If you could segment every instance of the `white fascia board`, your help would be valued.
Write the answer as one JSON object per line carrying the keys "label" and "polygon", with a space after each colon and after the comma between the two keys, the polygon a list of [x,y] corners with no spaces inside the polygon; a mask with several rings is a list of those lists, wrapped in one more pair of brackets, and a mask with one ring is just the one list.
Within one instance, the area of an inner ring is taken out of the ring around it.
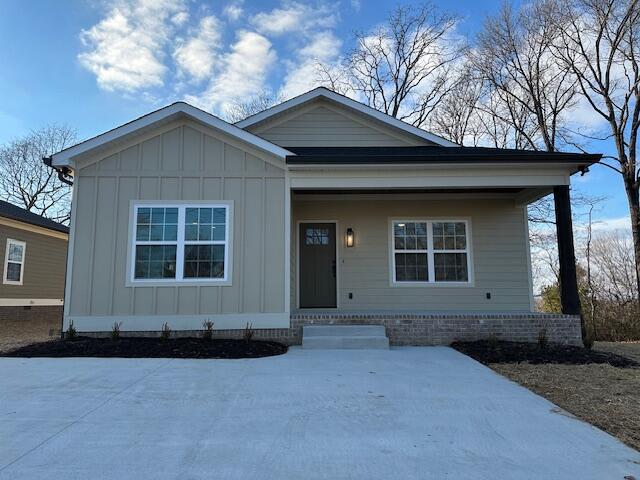
{"label": "white fascia board", "polygon": [[322,97],[357,111],[362,114],[393,127],[429,141],[441,146],[457,147],[459,145],[450,141],[400,120],[338,93],[334,92],[323,87],[319,87],[315,89],[293,98],[282,103],[251,116],[235,124],[237,126],[244,129],[253,125],[261,122],[273,116],[317,98]]}
{"label": "white fascia board", "polygon": [[194,119],[208,126],[212,127],[284,160],[286,156],[293,155],[293,153],[231,124],[215,116],[184,102],[177,102],[166,107],[162,108],[116,128],[52,155],[52,165],[73,167],[73,158],[96,149],[122,137],[133,133],[140,129],[148,127],[169,117],[181,114]]}

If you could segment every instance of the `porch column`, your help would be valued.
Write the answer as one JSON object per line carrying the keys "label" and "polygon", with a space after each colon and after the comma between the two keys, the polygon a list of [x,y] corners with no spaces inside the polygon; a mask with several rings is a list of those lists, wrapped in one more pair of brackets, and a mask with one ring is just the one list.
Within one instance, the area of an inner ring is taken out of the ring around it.
{"label": "porch column", "polygon": [[562,313],[567,314],[580,314],[581,312],[577,281],[575,256],[573,238],[570,197],[570,191],[568,185],[555,186],[553,191],[554,197],[557,237],[558,244],[560,295]]}

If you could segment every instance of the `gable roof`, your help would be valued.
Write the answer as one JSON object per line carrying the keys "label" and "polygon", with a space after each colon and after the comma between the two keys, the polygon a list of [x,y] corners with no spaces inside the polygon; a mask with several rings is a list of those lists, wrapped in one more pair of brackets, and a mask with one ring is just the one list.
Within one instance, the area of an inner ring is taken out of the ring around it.
{"label": "gable roof", "polygon": [[457,147],[458,145],[441,137],[393,117],[343,95],[337,93],[324,87],[318,87],[312,90],[263,111],[255,114],[235,124],[237,126],[244,129],[265,121],[288,110],[320,98],[323,98],[356,111],[365,116],[428,141],[444,147]]}
{"label": "gable roof", "polygon": [[99,150],[114,141],[122,140],[126,137],[134,136],[153,127],[163,124],[182,117],[188,117],[243,141],[263,151],[271,154],[284,160],[291,152],[231,124],[211,114],[184,102],[177,102],[159,109],[113,129],[56,153],[51,156],[51,164],[55,167],[73,166],[73,159],[77,156]]}
{"label": "gable roof", "polygon": [[43,228],[69,234],[69,227],[49,219],[43,217],[34,213],[12,204],[4,201],[0,201],[0,217],[3,217]]}

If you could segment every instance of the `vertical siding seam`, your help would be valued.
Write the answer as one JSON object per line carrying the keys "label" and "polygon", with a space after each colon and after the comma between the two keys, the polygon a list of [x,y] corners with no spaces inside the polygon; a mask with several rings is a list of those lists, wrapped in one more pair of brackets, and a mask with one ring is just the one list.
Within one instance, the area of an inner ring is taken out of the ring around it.
{"label": "vertical siding seam", "polygon": [[[115,189],[114,203],[113,214],[114,228],[112,228],[111,249],[111,257],[109,277],[110,295],[109,308],[108,310],[110,315],[113,315],[114,294],[115,288],[115,272],[116,250],[117,232],[119,223],[118,222],[120,178],[119,176],[114,176],[116,182]],[[121,161],[121,154],[119,154],[119,161]]]}
{"label": "vertical siding seam", "polygon": [[[204,174],[203,176],[204,168],[204,158],[205,138],[205,134],[201,133],[201,141],[200,162],[199,183],[198,200],[204,200]],[[202,307],[201,303],[202,291],[202,287],[197,285],[196,290],[196,314],[202,314]]]}
{"label": "vertical siding seam", "polygon": [[99,177],[94,175],[94,188],[93,209],[94,215],[92,215],[91,246],[91,254],[90,273],[88,280],[89,285],[88,286],[87,311],[90,316],[92,313],[93,281],[93,277],[95,273],[95,257],[96,253],[95,248],[95,244],[97,220],[97,216],[95,213],[97,210],[97,205],[99,185]]}
{"label": "vertical siding seam", "polygon": [[238,311],[240,313],[244,312],[244,280],[243,269],[245,252],[246,252],[244,239],[246,216],[246,178],[242,176],[241,191],[241,195],[242,203],[239,210],[241,212],[240,217],[241,219],[239,236],[240,236],[241,253],[239,259],[238,271],[240,275],[240,278],[238,286],[239,290]]}
{"label": "vertical siding seam", "polygon": [[[137,293],[137,288],[134,286],[131,287],[130,307],[129,311],[135,315],[135,301]],[[142,177],[139,171],[138,173],[137,180],[136,185],[137,183],[137,189],[135,197],[138,199],[140,199]],[[135,263],[135,252],[132,248],[131,255],[131,261]],[[128,221],[130,222],[133,220],[129,217]],[[126,274],[129,275],[130,271],[129,269]],[[131,242],[131,239],[127,239],[128,242]],[[128,264],[126,268],[129,268]],[[130,208],[127,209],[130,211]],[[133,230],[132,233],[133,236]]]}
{"label": "vertical siding seam", "polygon": [[[223,288],[219,287],[216,287],[217,297],[217,309],[216,313],[219,314],[221,313],[221,307],[223,291]],[[220,196],[224,200],[226,196],[226,189],[225,180],[226,178],[223,174],[220,178],[221,181]],[[225,155],[224,147],[223,143],[222,157],[222,161],[224,164],[224,153]],[[235,218],[233,224],[235,227]],[[233,278],[231,278],[232,284],[233,282]]]}
{"label": "vertical siding seam", "polygon": [[[267,179],[262,178],[262,205],[261,228],[261,252],[260,293],[260,312],[264,312],[265,308],[265,289],[266,285],[265,278],[265,254],[266,232],[267,225],[266,218],[266,199]],[[266,163],[265,168],[266,170]]]}

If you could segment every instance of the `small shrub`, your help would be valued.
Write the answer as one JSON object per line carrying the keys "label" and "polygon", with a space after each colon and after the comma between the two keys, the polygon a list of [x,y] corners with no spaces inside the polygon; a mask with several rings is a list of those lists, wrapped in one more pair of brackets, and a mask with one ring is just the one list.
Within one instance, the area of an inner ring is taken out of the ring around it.
{"label": "small shrub", "polygon": [[247,342],[251,341],[253,337],[255,332],[254,331],[251,323],[247,323],[243,333],[243,339]]}
{"label": "small shrub", "polygon": [[162,327],[161,332],[161,336],[159,337],[163,340],[167,340],[170,338],[172,329],[167,325],[169,324],[165,322]]}
{"label": "small shrub", "polygon": [[543,328],[539,330],[538,335],[538,345],[541,349],[545,349],[548,345],[548,341],[547,330],[546,328]]}
{"label": "small shrub", "polygon": [[213,336],[213,328],[214,324],[215,323],[210,320],[205,320],[203,323],[203,327],[202,338],[206,340],[212,340]]}
{"label": "small shrub", "polygon": [[122,323],[123,322],[114,322],[113,327],[112,325],[111,337],[114,341],[120,339],[120,330]]}
{"label": "small shrub", "polygon": [[76,338],[77,338],[77,332],[74,326],[74,323],[72,319],[69,324],[68,328],[65,334],[65,339],[72,340]]}

